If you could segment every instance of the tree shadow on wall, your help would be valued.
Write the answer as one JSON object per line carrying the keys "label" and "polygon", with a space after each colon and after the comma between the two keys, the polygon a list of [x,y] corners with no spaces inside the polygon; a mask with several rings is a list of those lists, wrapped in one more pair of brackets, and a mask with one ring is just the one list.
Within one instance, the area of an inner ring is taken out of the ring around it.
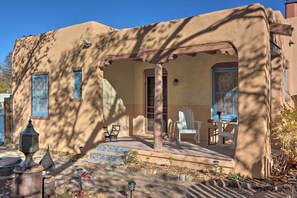
{"label": "tree shadow on wall", "polygon": [[[94,149],[98,144],[97,137],[103,126],[107,126],[116,120],[125,115],[125,112],[115,112],[115,104],[111,107],[108,117],[103,119],[102,95],[103,91],[102,76],[102,72],[97,66],[104,56],[109,55],[116,55],[111,49],[118,49],[119,52],[124,51],[127,47],[133,43],[131,58],[135,56],[132,54],[140,52],[149,45],[152,47],[156,46],[160,49],[173,49],[187,45],[193,40],[203,35],[217,31],[223,26],[238,20],[249,22],[244,27],[247,31],[253,27],[253,22],[264,20],[263,15],[259,13],[264,9],[258,6],[248,6],[232,10],[226,17],[222,18],[218,17],[214,22],[197,31],[192,28],[193,33],[186,37],[183,35],[188,27],[194,24],[191,22],[200,18],[200,16],[190,17],[181,21],[173,21],[125,30],[123,34],[119,34],[115,31],[110,33],[96,35],[98,40],[94,47],[85,50],[81,48],[81,44],[78,40],[74,45],[72,49],[61,52],[59,60],[51,63],[52,67],[59,67],[59,69],[53,70],[50,77],[50,97],[54,97],[55,103],[50,104],[50,119],[52,123],[46,126],[46,133],[44,137],[46,139],[54,137],[54,142],[50,143],[52,148],[59,147],[60,141],[66,141],[66,146],[73,151],[73,142],[85,142],[84,152]],[[239,68],[239,87],[239,101],[240,105],[239,112],[240,123],[251,131],[254,131],[251,138],[246,139],[247,143],[242,144],[238,142],[237,152],[244,151],[250,151],[246,154],[249,156],[257,155],[252,147],[256,145],[262,145],[266,140],[261,139],[264,130],[255,125],[261,111],[261,119],[266,120],[270,113],[271,88],[263,84],[270,84],[271,79],[270,76],[272,71],[268,67],[269,63],[267,49],[263,39],[265,36],[263,32],[254,32],[254,39],[236,47],[239,53],[238,60],[243,68]],[[21,87],[26,75],[30,76],[37,70],[43,59],[49,62],[52,60],[47,55],[49,50],[54,50],[55,36],[55,31],[44,35],[36,36],[28,42],[25,40],[15,47],[14,52],[14,63],[20,68],[19,72],[15,72],[14,80],[15,84],[14,93],[18,92],[23,95],[22,100],[14,104],[14,108],[17,108],[14,120],[18,122],[22,119],[27,119],[27,117],[23,118],[25,110],[31,96],[30,87]],[[73,71],[73,66],[81,66],[86,75],[83,79],[83,87],[86,87],[82,103],[71,102],[72,88],[68,85],[72,82],[64,78],[64,76],[70,76]],[[153,60],[161,60],[170,54],[171,50],[164,52],[160,51],[155,54]],[[249,105],[240,102],[244,100],[258,101],[255,106],[258,111],[249,110]],[[257,84],[253,82],[253,78],[261,78],[262,76],[266,78],[264,83]],[[235,159],[240,162],[245,169],[250,169],[250,164],[246,164],[241,158]],[[89,137],[84,137],[84,131],[89,130],[88,126],[92,126],[91,132]],[[138,38],[135,43],[130,41],[131,34]],[[160,37],[154,37],[152,32],[157,32]],[[87,123],[81,123],[81,118],[87,119]],[[22,47],[28,48],[25,53],[21,51]],[[239,134],[239,136],[244,137],[251,134]],[[271,87],[276,90],[280,88],[279,87]],[[63,167],[71,166],[74,162]],[[266,74],[266,70],[271,72]],[[266,138],[270,138],[267,133]],[[246,138],[240,138],[242,141]],[[262,146],[258,149],[264,149]],[[116,97],[115,101],[120,98]],[[260,158],[263,156],[256,156]]]}

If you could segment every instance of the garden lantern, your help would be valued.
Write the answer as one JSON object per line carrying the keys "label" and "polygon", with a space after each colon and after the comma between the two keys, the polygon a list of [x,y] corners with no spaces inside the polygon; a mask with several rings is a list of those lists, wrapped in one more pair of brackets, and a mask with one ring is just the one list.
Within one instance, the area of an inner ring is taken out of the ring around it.
{"label": "garden lantern", "polygon": [[217,169],[219,165],[219,161],[215,160],[213,161],[213,165],[215,169],[215,176],[217,179]]}
{"label": "garden lantern", "polygon": [[31,168],[37,165],[33,160],[33,154],[39,150],[39,134],[34,130],[31,119],[30,119],[28,124],[26,128],[20,135],[20,146],[19,150],[25,155],[25,159],[19,166],[22,168]]}
{"label": "garden lantern", "polygon": [[129,181],[128,184],[128,188],[130,192],[130,198],[132,198],[132,192],[135,190],[136,182],[132,180],[133,181]]}

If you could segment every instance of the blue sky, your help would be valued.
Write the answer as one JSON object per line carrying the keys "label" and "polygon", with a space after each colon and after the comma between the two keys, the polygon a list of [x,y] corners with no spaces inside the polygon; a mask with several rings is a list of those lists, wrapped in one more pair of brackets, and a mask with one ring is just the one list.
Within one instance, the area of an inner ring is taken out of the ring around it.
{"label": "blue sky", "polygon": [[13,48],[15,39],[31,34],[33,35],[76,24],[89,21],[96,21],[119,29],[143,25],[157,22],[164,21],[201,14],[218,10],[226,9],[255,3],[260,3],[275,10],[280,10],[284,14],[284,0],[210,0],[206,1],[198,0],[0,0],[0,62],[3,62],[6,56]]}

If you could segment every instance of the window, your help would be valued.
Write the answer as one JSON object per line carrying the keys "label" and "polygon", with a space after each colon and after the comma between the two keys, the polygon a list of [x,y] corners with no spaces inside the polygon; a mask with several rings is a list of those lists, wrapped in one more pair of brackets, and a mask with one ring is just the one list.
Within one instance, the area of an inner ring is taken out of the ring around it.
{"label": "window", "polygon": [[237,68],[235,67],[231,67],[227,68],[217,68],[213,69],[213,113],[212,118],[214,119],[218,119],[217,111],[218,112],[219,111],[223,112],[222,117],[223,120],[237,120],[238,112],[238,83]]}
{"label": "window", "polygon": [[284,86],[283,91],[284,89],[284,95],[285,99],[289,98],[289,94],[288,90],[289,92],[288,87],[288,68],[284,67]]}
{"label": "window", "polygon": [[81,99],[82,97],[82,71],[80,70],[76,70],[78,71],[74,71],[74,99]]}
{"label": "window", "polygon": [[48,116],[48,76],[47,74],[44,74],[40,75],[36,75],[32,76],[32,115],[35,116]]}

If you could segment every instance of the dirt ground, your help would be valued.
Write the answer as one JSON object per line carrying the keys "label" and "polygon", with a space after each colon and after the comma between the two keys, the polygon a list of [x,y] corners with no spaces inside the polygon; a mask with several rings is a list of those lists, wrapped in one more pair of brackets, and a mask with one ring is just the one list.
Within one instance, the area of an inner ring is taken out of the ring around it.
{"label": "dirt ground", "polygon": [[[230,188],[223,188],[201,183],[202,181],[211,179],[214,175],[210,172],[195,171],[190,169],[141,163],[136,163],[125,165],[113,166],[88,163],[87,156],[74,156],[58,153],[51,153],[57,168],[51,174],[56,178],[56,191],[57,197],[74,197],[78,195],[79,187],[76,177],[80,168],[84,174],[82,178],[82,191],[78,196],[85,197],[130,197],[130,192],[127,187],[128,182],[132,180],[136,182],[135,192],[133,190],[133,197],[152,198],[164,198],[168,197],[172,198],[189,197],[284,197],[290,192],[261,192],[254,190],[250,190]],[[24,158],[22,153],[14,149],[4,147],[0,147],[0,157],[8,156],[11,157],[18,156]],[[34,156],[34,160],[38,163],[46,151],[38,151]]]}

